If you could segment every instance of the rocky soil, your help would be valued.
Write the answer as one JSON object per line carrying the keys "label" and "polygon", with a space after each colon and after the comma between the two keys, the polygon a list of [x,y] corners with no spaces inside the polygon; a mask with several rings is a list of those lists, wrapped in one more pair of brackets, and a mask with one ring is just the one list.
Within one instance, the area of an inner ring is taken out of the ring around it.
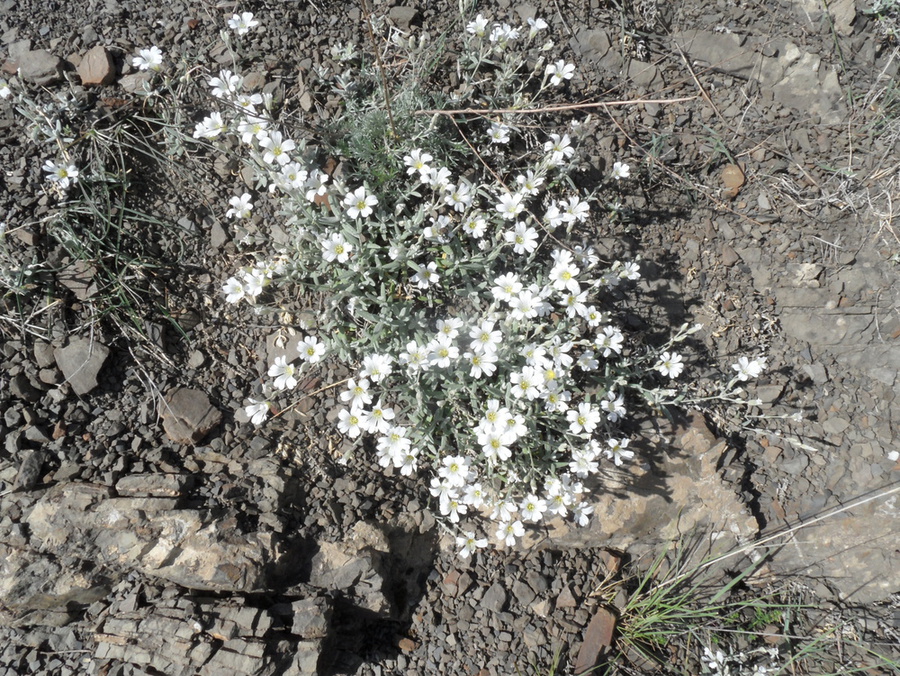
{"label": "rocky soil", "polygon": [[[763,4],[555,1],[538,7],[493,0],[477,7],[484,15],[517,23],[539,11],[578,69],[568,92],[571,101],[686,99],[594,109],[585,181],[608,171],[614,159],[630,161],[635,177],[620,188],[628,235],[614,240],[599,222],[592,244],[602,253],[629,251],[643,259],[642,299],[633,310],[646,327],[702,322],[691,367],[700,384],[744,354],[766,354],[770,367],[749,393],[762,401],[751,424],[738,424],[723,407],[684,411],[677,420],[636,420],[633,432],[642,462],[608,475],[590,527],[574,531],[555,521],[513,550],[489,549],[464,562],[430,513],[427,486],[385,473],[363,452],[340,464],[344,441],[333,427],[336,399],[318,386],[349,376],[345,366],[330,362],[300,387],[310,394],[291,412],[257,429],[235,414],[277,350],[274,319],[226,307],[219,289],[236,260],[235,235],[221,208],[242,180],[226,156],[188,176],[147,177],[143,200],[181,229],[180,262],[154,279],[180,332],[159,312],[142,314],[148,344],[138,344],[96,316],[92,272],[59,257],[43,225],[53,203],[42,187],[46,150],[27,140],[21,115],[0,99],[0,216],[9,250],[24,260],[54,260],[54,304],[24,320],[6,296],[0,336],[0,674],[457,674],[494,676],[548,664],[559,647],[572,663],[591,659],[604,609],[593,591],[623,561],[656,556],[665,542],[702,534],[697,557],[761,541],[776,547],[765,573],[797,582],[817,605],[858,618],[862,636],[888,647],[900,637],[900,460],[900,231],[892,205],[900,196],[900,126],[896,82],[900,53],[859,3],[788,0]],[[304,82],[337,41],[364,44],[360,9],[344,2],[173,2],[150,6],[132,2],[0,0],[0,72],[45,98],[68,91],[93,115],[118,114],[139,80],[129,62],[137,50],[155,43],[170,57],[201,55],[195,66],[212,70],[230,63],[217,35],[234,11],[254,11],[263,28],[246,37],[246,55],[310,129],[334,113],[332,102],[307,91]],[[371,3],[390,23],[414,32],[460,31],[455,2]],[[739,570],[745,554],[723,563],[722,572]],[[637,660],[624,673],[651,671]]]}

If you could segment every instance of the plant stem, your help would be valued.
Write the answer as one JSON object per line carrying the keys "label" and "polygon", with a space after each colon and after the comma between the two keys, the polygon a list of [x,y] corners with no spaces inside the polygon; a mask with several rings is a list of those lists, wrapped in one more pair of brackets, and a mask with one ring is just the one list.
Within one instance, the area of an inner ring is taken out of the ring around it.
{"label": "plant stem", "polygon": [[361,0],[361,3],[370,39],[372,43],[378,69],[381,76],[385,105],[388,118],[393,138],[399,138],[394,123],[387,80],[377,43],[375,39],[371,18],[371,14],[369,9],[367,0]]}

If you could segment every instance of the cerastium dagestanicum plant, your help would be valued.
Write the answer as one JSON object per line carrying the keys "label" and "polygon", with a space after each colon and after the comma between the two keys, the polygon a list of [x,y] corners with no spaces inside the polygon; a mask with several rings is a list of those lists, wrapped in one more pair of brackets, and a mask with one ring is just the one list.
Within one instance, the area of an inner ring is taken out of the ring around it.
{"label": "cerastium dagestanicum plant", "polygon": [[[615,182],[630,176],[626,162],[617,162],[607,183],[585,195],[570,177],[584,124],[550,131],[534,128],[534,116],[518,113],[571,80],[576,66],[547,56],[554,44],[543,40],[548,24],[537,17],[519,28],[478,15],[466,24],[455,89],[443,96],[440,82],[430,89],[440,42],[391,31],[377,49],[391,77],[385,78],[351,46],[337,45],[332,55],[342,73],[318,72],[321,83],[342,97],[345,114],[317,139],[293,140],[279,125],[271,97],[245,90],[243,76],[226,69],[208,78],[215,109],[197,123],[192,135],[201,142],[241,147],[255,175],[257,194],[233,195],[226,215],[242,227],[259,199],[274,200],[285,235],[259,256],[260,238],[245,230],[249,263],[223,284],[228,303],[248,302],[259,308],[278,286],[324,294],[327,310],[294,354],[274,359],[263,391],[249,400],[245,414],[258,426],[274,411],[284,407],[302,369],[333,354],[357,370],[341,387],[338,427],[349,439],[373,438],[378,464],[407,476],[427,468],[437,509],[457,533],[461,557],[487,545],[469,517],[489,514],[494,523],[487,534],[512,546],[529,525],[555,514],[587,525],[592,511],[582,483],[607,461],[620,465],[635,456],[619,424],[640,401],[658,406],[686,395],[675,384],[685,365],[673,347],[696,329],[683,325],[656,351],[630,349],[616,301],[641,274],[637,261],[602,261],[589,245],[574,241],[591,223],[591,208]],[[759,374],[765,360],[743,358],[721,396],[739,399],[738,382]],[[329,152],[341,157],[340,171],[329,175],[322,162]],[[504,111],[453,115],[436,112],[464,108]],[[389,79],[396,86],[386,93],[381,83]]]}

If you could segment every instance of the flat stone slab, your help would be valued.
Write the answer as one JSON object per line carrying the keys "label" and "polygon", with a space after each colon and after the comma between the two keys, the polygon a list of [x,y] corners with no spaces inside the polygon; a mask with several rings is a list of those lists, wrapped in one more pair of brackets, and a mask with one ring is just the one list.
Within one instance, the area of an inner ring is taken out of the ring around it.
{"label": "flat stone slab", "polygon": [[43,49],[24,52],[17,60],[19,68],[19,76],[24,80],[40,86],[46,86],[58,83],[63,80],[63,63],[60,58]]}
{"label": "flat stone slab", "polygon": [[176,388],[168,393],[160,406],[160,415],[163,419],[164,430],[170,439],[179,443],[188,444],[195,444],[202,440],[221,420],[221,412],[212,405],[206,394],[198,390],[187,388]]}
{"label": "flat stone slab", "polygon": [[841,599],[864,605],[884,601],[900,587],[900,569],[897,565],[897,549],[900,544],[900,499],[895,493],[795,531],[768,565],[775,574],[802,575],[824,580],[836,590]]}
{"label": "flat stone slab", "polygon": [[54,357],[65,378],[76,394],[81,395],[87,394],[98,385],[97,377],[109,354],[109,349],[99,341],[82,338],[74,338],[66,347],[54,349]]}

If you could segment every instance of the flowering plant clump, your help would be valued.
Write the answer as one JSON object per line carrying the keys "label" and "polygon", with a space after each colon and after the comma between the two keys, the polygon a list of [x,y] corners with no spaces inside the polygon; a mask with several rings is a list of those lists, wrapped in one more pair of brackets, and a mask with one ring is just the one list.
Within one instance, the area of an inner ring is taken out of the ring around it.
{"label": "flowering plant clump", "polygon": [[[678,400],[679,390],[671,389],[686,367],[675,347],[697,328],[683,325],[658,351],[630,346],[615,301],[641,273],[637,261],[603,261],[590,245],[572,241],[572,233],[586,229],[599,193],[584,194],[568,176],[577,157],[581,125],[545,132],[525,131],[524,117],[507,111],[449,125],[446,116],[422,113],[421,78],[406,74],[413,85],[390,96],[394,120],[385,117],[383,92],[348,84],[369,74],[353,71],[354,50],[339,61],[349,69],[323,81],[345,98],[347,112],[335,152],[344,154],[342,174],[330,174],[306,139],[290,139],[278,125],[272,98],[246,89],[242,76],[224,69],[206,81],[218,105],[194,125],[193,136],[201,143],[241,143],[256,179],[256,195],[232,196],[225,216],[237,222],[249,218],[255,200],[272,198],[282,219],[283,242],[226,280],[221,289],[228,303],[248,302],[258,307],[270,291],[286,286],[324,293],[328,310],[294,353],[278,356],[270,366],[262,398],[251,398],[244,411],[253,424],[262,424],[282,393],[296,388],[300,371],[331,354],[353,366],[353,376],[341,384],[336,428],[350,440],[368,440],[379,466],[409,477],[424,470],[437,510],[456,533],[460,556],[468,557],[492,540],[511,546],[533,525],[556,516],[587,526],[592,512],[585,485],[605,466],[617,467],[636,459],[621,425],[641,402],[655,406]],[[520,28],[479,15],[465,25],[461,83],[447,106],[458,108],[482,102],[509,111],[533,102],[576,77],[576,65],[544,57],[554,44],[535,41],[548,24],[533,18]],[[394,33],[390,41],[401,63],[427,63],[428,40]],[[737,395],[736,382],[761,370],[744,361],[726,391]],[[603,189],[630,176],[629,165],[617,161]],[[492,526],[474,525],[476,515],[492,520]],[[403,133],[391,133],[396,119]]]}

